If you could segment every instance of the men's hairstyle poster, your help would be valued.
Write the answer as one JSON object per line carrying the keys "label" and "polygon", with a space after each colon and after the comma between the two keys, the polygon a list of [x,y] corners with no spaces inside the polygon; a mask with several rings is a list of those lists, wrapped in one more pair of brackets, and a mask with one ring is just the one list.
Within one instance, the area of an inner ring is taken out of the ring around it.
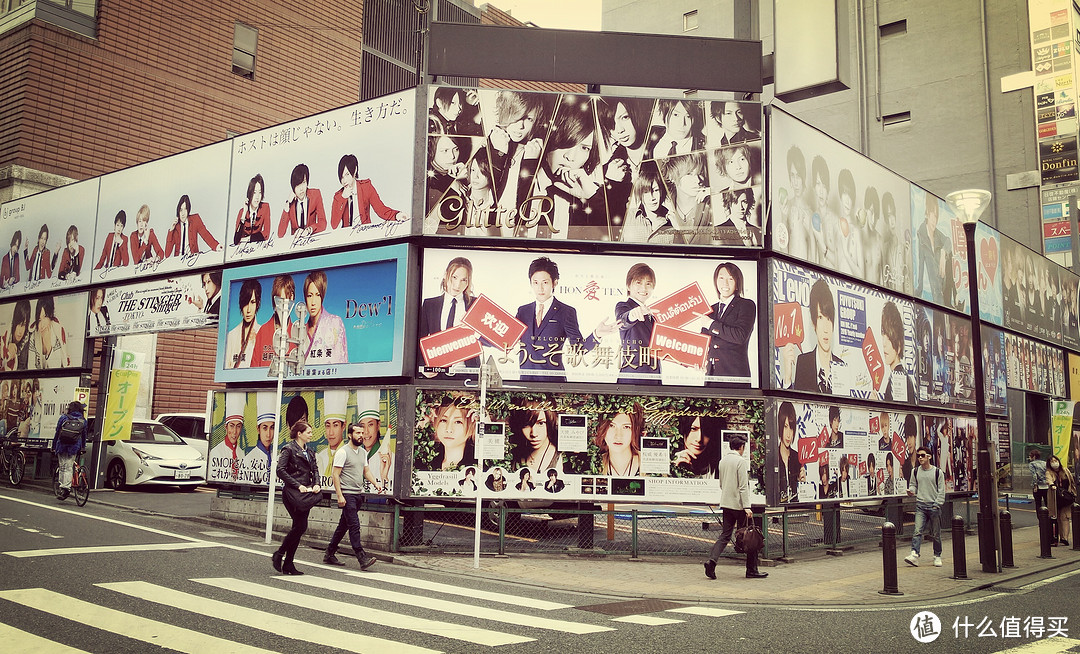
{"label": "men's hairstyle poster", "polygon": [[910,184],[903,178],[820,131],[773,107],[770,114],[771,216],[772,246],[774,250],[906,295],[912,295],[912,249],[915,245],[908,197]]}
{"label": "men's hairstyle poster", "polygon": [[217,325],[218,314],[207,311],[207,300],[204,288],[204,275],[210,275],[212,270],[202,274],[165,278],[149,282],[128,284],[120,287],[94,287],[89,290],[88,333],[89,338],[122,334],[135,334],[200,328]]}
{"label": "men's hairstyle poster", "polygon": [[210,145],[101,176],[101,195],[98,201],[97,226],[90,264],[93,284],[110,283],[142,276],[221,266],[223,259],[222,235],[224,231],[228,189],[227,182],[231,156],[228,141]]}
{"label": "men's hairstyle poster", "polygon": [[[319,390],[286,391],[279,406],[275,391],[234,391],[213,393],[208,480],[226,485],[267,485],[271,448],[284,446],[291,440],[291,425],[303,419],[311,426],[313,434],[309,446],[315,450],[321,485],[328,491],[333,491],[332,472],[333,456],[337,449],[347,444],[350,424],[366,425],[361,445],[375,479],[384,485],[384,494],[393,493],[394,466],[397,444],[398,414],[397,390],[382,388],[328,388]],[[365,478],[364,492],[377,492]]]}
{"label": "men's hairstyle poster", "polygon": [[764,403],[760,400],[588,394],[488,391],[487,400],[488,422],[504,424],[504,438],[490,449],[478,432],[479,400],[477,393],[445,390],[420,390],[417,394],[411,484],[412,497],[452,496],[475,497],[478,491],[496,498],[604,501],[713,502],[719,489],[717,477],[720,458],[729,452],[732,434],[748,436],[748,444],[742,454],[750,463],[750,496],[756,505],[765,501]]}
{"label": "men's hairstyle poster", "polygon": [[1075,276],[1040,254],[1005,236],[1001,236],[1003,267],[1004,326],[1050,342],[1062,342],[1063,327],[1071,339],[1076,340],[1076,305]]}
{"label": "men's hairstyle poster", "polygon": [[87,293],[82,292],[63,295],[55,294],[39,295],[33,298],[20,298],[0,304],[0,367],[6,371],[82,368],[86,336]]}
{"label": "men's hairstyle poster", "polygon": [[274,262],[226,270],[223,277],[215,380],[222,382],[265,380],[274,355],[274,335],[279,326],[274,310],[274,295],[287,299],[290,311],[285,327],[300,341],[288,347],[303,354],[305,366],[302,378],[392,376],[402,375],[402,364],[407,247],[398,245],[288,261],[288,266]]}
{"label": "men's hairstyle poster", "polygon": [[913,252],[913,296],[963,313],[970,311],[966,238],[962,222],[952,211],[943,199],[937,197],[913,183],[910,187],[911,214],[914,235],[911,241]]}
{"label": "men's hairstyle poster", "polygon": [[1004,326],[1003,279],[1000,234],[991,227],[980,222],[976,226],[975,238],[980,316],[982,321]]}
{"label": "men's hairstyle poster", "polygon": [[90,282],[95,239],[96,214],[99,180],[95,178],[7,202],[0,207],[0,298],[13,297],[18,295],[56,291],[85,285]]}
{"label": "men's hairstyle poster", "polygon": [[784,400],[770,402],[769,468],[777,472],[767,477],[770,504],[799,503],[814,503],[825,500],[905,495],[911,467],[915,464],[915,449],[920,443],[917,416],[911,413]]}
{"label": "men's hairstyle poster", "polygon": [[917,398],[920,405],[943,407],[975,407],[974,386],[973,345],[970,320],[929,307],[917,306],[915,310],[918,348],[917,381]]}
{"label": "men's hairstyle poster", "polygon": [[0,380],[0,433],[6,435],[10,434],[21,443],[23,447],[34,449],[47,449],[51,447],[59,417],[67,411],[68,404],[75,398],[75,389],[80,386],[80,379],[76,377],[13,377]]}
{"label": "men's hairstyle poster", "polygon": [[772,261],[771,266],[770,311],[773,318],[772,351],[772,387],[818,394],[911,404],[915,402],[917,365],[915,307],[911,301],[780,261]]}
{"label": "men's hairstyle poster", "polygon": [[1064,365],[1064,356],[1062,350],[1028,338],[1006,333],[1005,338],[1007,386],[1014,388],[1063,398],[1065,394]]}
{"label": "men's hairstyle poster", "polygon": [[985,402],[987,411],[997,414],[1007,415],[1007,397],[1006,393],[1007,379],[1005,333],[988,325],[983,325],[981,330],[983,353],[981,359],[984,367],[985,391]]}
{"label": "men's hairstyle poster", "polygon": [[424,376],[477,375],[480,363],[493,356],[502,378],[526,381],[623,383],[637,385],[758,386],[757,268],[755,262],[726,259],[679,259],[650,256],[591,255],[562,253],[427,249],[424,258],[417,365]]}
{"label": "men's hairstyle poster", "polygon": [[1062,341],[1068,347],[1080,350],[1080,310],[1080,298],[1077,293],[1080,289],[1080,277],[1070,270],[1066,269],[1060,269],[1062,316]]}
{"label": "men's hairstyle poster", "polygon": [[430,87],[428,107],[425,234],[690,245],[721,245],[762,248],[764,229],[761,217],[763,174],[760,102],[676,100],[446,87]]}
{"label": "men's hairstyle poster", "polygon": [[224,241],[228,263],[404,236],[411,232],[413,161],[415,90],[408,90],[306,117],[238,137],[230,142],[233,158]]}

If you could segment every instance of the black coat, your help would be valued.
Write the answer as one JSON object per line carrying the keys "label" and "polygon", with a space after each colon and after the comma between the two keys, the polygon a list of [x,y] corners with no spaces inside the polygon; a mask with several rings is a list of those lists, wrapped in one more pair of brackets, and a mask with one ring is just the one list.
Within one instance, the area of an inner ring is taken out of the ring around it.
{"label": "black coat", "polygon": [[318,483],[320,478],[316,466],[315,451],[311,448],[303,448],[294,440],[282,447],[277,467],[277,475],[285,484],[289,488],[297,489],[301,486],[312,486]]}

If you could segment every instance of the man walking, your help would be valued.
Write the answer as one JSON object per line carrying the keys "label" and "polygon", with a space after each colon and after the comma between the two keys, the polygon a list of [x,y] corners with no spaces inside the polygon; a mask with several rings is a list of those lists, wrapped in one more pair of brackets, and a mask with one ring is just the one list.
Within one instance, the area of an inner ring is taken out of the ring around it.
{"label": "man walking", "polygon": [[342,508],[342,515],[324,555],[324,562],[333,565],[344,565],[336,556],[337,549],[347,530],[355,554],[360,564],[361,570],[365,570],[375,563],[376,557],[366,554],[362,547],[358,511],[362,500],[363,482],[365,478],[380,492],[384,491],[382,484],[376,480],[367,464],[367,455],[362,446],[364,430],[358,422],[350,425],[348,442],[334,453],[332,479],[337,499],[338,506]]}
{"label": "man walking", "polygon": [[[736,526],[742,527],[749,524],[753,516],[750,506],[749,483],[749,461],[744,455],[746,441],[741,435],[734,435],[730,442],[731,451],[724,456],[719,464],[718,477],[721,488],[721,506],[723,514],[723,526],[721,534],[712,547],[709,560],[704,564],[706,576],[710,579],[716,579],[715,571],[716,563],[726,548]],[[766,578],[769,574],[758,571],[758,550],[746,551],[746,577],[752,579]]]}
{"label": "man walking", "polygon": [[60,500],[66,499],[70,495],[72,480],[74,458],[83,450],[85,445],[87,424],[83,414],[83,406],[80,402],[72,401],[69,405],[66,413],[59,418],[52,447],[53,452],[57,454],[59,462],[59,482],[61,490]]}
{"label": "man walking", "polygon": [[934,566],[941,567],[942,544],[940,534],[940,513],[945,497],[945,483],[944,476],[939,468],[931,464],[929,448],[921,445],[917,450],[917,460],[919,465],[912,472],[908,487],[908,494],[916,497],[914,534],[912,540],[912,552],[903,560],[909,565],[918,567],[919,551],[924,534],[928,529],[934,548]]}

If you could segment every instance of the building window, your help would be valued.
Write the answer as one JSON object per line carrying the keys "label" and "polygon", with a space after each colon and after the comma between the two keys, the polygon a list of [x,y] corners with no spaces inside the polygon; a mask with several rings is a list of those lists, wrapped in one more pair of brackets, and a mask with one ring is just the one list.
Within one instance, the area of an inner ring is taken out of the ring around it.
{"label": "building window", "polygon": [[697,9],[683,14],[683,32],[694,30],[698,28],[698,14]]}
{"label": "building window", "polygon": [[257,30],[237,22],[234,29],[234,46],[232,64],[232,71],[237,74],[249,79],[254,79],[257,39]]}

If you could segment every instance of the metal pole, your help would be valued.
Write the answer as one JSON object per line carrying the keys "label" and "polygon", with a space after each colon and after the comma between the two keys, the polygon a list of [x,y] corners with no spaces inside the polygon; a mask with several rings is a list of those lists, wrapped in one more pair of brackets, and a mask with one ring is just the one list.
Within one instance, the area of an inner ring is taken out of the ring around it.
{"label": "metal pole", "polygon": [[[482,494],[485,487],[484,483],[478,483],[475,505],[474,540],[474,559],[473,566],[477,570],[480,566],[481,521],[482,509]],[[483,432],[483,426],[486,420],[486,394],[488,382],[489,366],[487,362],[482,362],[480,370],[480,413],[477,428],[477,439]],[[476,447],[477,455],[477,465],[479,472],[478,478],[482,479],[484,471],[483,460],[483,447]]]}
{"label": "metal pole", "polygon": [[1000,512],[1000,523],[1002,551],[1002,567],[1009,568],[1015,567],[1013,553],[1012,530],[1011,513],[1007,510]]}
{"label": "metal pole", "polygon": [[966,557],[965,522],[963,517],[959,515],[955,515],[952,522],[952,547],[954,563],[954,573],[951,579],[962,580],[970,579],[967,574]]}
{"label": "metal pole", "polygon": [[[279,345],[283,341],[279,341],[277,352],[278,364],[277,397],[275,405],[277,409],[274,426],[275,436],[272,448],[267,490],[267,509],[265,527],[265,543],[270,544],[272,540],[272,532],[276,485],[276,469],[279,457],[279,449],[277,445],[278,421],[283,398],[283,387],[285,363],[284,359],[288,346],[286,341],[284,349]],[[282,321],[278,328],[280,332],[286,322]]]}
{"label": "metal pole", "polygon": [[882,527],[883,576],[884,580],[883,589],[878,593],[888,595],[903,595],[898,589],[897,565],[896,558],[896,526],[890,522],[886,522]]}
{"label": "metal pole", "polygon": [[1040,540],[1040,554],[1038,558],[1046,559],[1053,558],[1051,551],[1052,527],[1049,510],[1046,506],[1040,506],[1037,510]]}

